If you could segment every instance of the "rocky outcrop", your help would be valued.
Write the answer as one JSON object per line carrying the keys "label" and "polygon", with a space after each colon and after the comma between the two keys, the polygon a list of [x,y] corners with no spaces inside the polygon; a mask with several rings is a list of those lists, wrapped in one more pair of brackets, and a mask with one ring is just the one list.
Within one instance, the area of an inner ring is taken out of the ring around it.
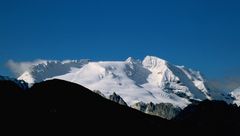
{"label": "rocky outcrop", "polygon": [[181,111],[181,108],[175,106],[169,103],[161,103],[157,104],[151,103],[146,104],[142,102],[139,102],[132,106],[132,107],[145,113],[157,116],[168,119],[171,119],[178,115]]}
{"label": "rocky outcrop", "polygon": [[121,105],[127,106],[127,103],[118,95],[114,92],[113,94],[109,96],[109,99],[115,102],[120,104]]}

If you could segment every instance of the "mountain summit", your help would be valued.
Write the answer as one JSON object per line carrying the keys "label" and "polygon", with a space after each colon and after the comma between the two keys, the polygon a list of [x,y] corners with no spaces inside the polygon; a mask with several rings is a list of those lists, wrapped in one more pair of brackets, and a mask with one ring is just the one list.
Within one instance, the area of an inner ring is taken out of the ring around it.
{"label": "mountain summit", "polygon": [[18,78],[29,83],[33,83],[51,79],[60,79],[76,83],[84,86],[92,90],[99,90],[105,97],[109,98],[111,95],[116,94],[120,96],[126,103],[129,106],[141,109],[142,103],[149,104],[158,104],[162,103],[171,104],[171,106],[183,109],[194,101],[201,101],[207,99],[225,99],[225,94],[221,94],[209,89],[206,82],[200,72],[189,69],[183,66],[179,66],[172,64],[165,60],[152,56],[146,56],[143,61],[135,59],[131,57],[124,61],[100,61],[96,62],[87,60],[69,61],[48,61],[32,66],[30,70],[26,71]]}

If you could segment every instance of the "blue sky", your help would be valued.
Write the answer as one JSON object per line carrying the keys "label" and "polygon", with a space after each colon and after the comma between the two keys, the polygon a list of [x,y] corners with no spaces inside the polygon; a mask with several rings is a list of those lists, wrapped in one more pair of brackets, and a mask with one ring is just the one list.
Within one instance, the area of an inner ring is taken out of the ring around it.
{"label": "blue sky", "polygon": [[130,56],[137,58],[142,59],[147,55],[154,55],[167,60],[175,64],[184,65],[201,71],[206,76],[210,78],[220,77],[229,74],[235,75],[240,73],[240,52],[240,2],[236,0],[186,0],[170,0],[164,1],[158,0],[154,1],[130,0],[89,0],[85,1],[61,0],[11,0],[3,1],[0,1],[0,74],[5,75],[11,75],[9,71],[5,66],[6,62],[10,59],[17,61],[29,61],[37,59],[74,59],[89,58],[93,60],[123,60]]}

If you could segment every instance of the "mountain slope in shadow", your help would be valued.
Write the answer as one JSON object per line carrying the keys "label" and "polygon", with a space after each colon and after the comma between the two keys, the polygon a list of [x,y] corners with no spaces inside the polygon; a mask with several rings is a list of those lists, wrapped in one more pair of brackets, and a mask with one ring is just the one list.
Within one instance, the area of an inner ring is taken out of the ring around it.
{"label": "mountain slope in shadow", "polygon": [[208,134],[217,135],[237,135],[240,124],[240,112],[239,108],[233,105],[229,105],[223,102],[215,101],[204,101],[197,105],[192,105],[183,110],[174,120],[167,120],[157,117],[145,114],[141,112],[119,104],[104,98],[82,86],[73,83],[60,80],[52,80],[38,83],[26,90],[23,90],[11,81],[0,81],[0,120],[1,130],[6,130],[11,129],[7,132],[22,132],[34,131],[34,133],[53,134],[94,134],[96,133],[100,135],[125,135],[132,134],[136,135],[141,134],[150,135],[154,134],[161,135],[171,135],[175,134],[182,135],[204,135]]}
{"label": "mountain slope in shadow", "polygon": [[78,133],[82,133],[90,129],[93,129],[89,133],[97,132],[102,133],[109,133],[113,131],[117,133],[130,133],[141,134],[145,133],[150,134],[155,133],[155,129],[166,133],[171,124],[167,120],[145,114],[136,110],[118,104],[106,99],[82,86],[72,83],[60,80],[50,80],[52,81],[47,81],[33,85],[29,90],[21,90],[21,88],[15,87],[12,83],[7,81],[0,83],[1,86],[0,97],[1,114],[4,115],[4,122],[0,122],[0,124],[5,125],[5,123],[15,124],[21,122],[27,122],[28,126],[25,127],[41,128],[40,131],[49,131],[48,128],[53,132],[60,133],[65,132]]}
{"label": "mountain slope in shadow", "polygon": [[[239,135],[240,121],[240,108],[235,105],[230,105],[226,103],[223,101],[213,101],[205,100],[196,105],[190,105],[181,112],[174,120],[180,125],[181,125],[183,131],[192,130],[190,131],[198,132],[198,134],[209,134],[216,135],[214,134],[225,135]],[[205,130],[203,131],[198,131],[200,130]]]}

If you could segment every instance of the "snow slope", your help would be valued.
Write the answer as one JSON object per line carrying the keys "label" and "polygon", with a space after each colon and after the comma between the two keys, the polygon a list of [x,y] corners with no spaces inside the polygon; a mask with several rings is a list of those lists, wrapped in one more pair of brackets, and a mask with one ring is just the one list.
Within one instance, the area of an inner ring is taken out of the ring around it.
{"label": "snow slope", "polygon": [[69,81],[80,84],[92,90],[98,90],[107,97],[115,93],[121,96],[126,103],[131,106],[139,102],[150,103],[170,103],[175,106],[183,108],[190,104],[191,99],[197,100],[212,99],[211,92],[207,89],[205,81],[199,72],[188,69],[182,66],[177,66],[157,57],[151,56],[146,56],[143,61],[133,59],[131,57],[124,61],[107,61],[91,62],[86,60],[62,62],[58,61],[48,61],[34,66],[29,70],[24,73],[18,78],[27,81],[25,82],[33,83],[55,78]]}
{"label": "snow slope", "polygon": [[238,105],[239,107],[240,105],[240,87],[231,92],[231,95],[235,100],[232,102]]}
{"label": "snow slope", "polygon": [[37,63],[33,63],[31,67],[31,68],[23,73],[18,79],[21,79],[31,84],[38,82],[40,82],[52,77],[65,74],[69,72],[70,71],[72,67],[78,68],[82,68],[81,67],[89,62],[89,60],[67,60],[63,61],[49,60],[42,60]]}

